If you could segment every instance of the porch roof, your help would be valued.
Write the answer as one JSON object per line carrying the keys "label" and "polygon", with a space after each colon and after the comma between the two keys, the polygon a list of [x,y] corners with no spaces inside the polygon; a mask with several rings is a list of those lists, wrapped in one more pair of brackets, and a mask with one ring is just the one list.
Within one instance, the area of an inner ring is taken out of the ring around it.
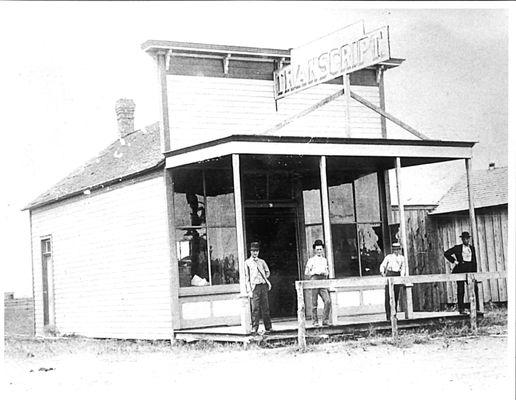
{"label": "porch roof", "polygon": [[[231,135],[226,137],[167,152],[166,157],[166,167],[170,168],[194,163],[233,154],[271,155],[336,156],[390,158],[401,157],[402,167],[468,158],[472,158],[472,148],[476,142],[466,141],[416,140],[377,138],[379,139],[290,136],[258,135]],[[394,168],[389,165],[386,169]]]}

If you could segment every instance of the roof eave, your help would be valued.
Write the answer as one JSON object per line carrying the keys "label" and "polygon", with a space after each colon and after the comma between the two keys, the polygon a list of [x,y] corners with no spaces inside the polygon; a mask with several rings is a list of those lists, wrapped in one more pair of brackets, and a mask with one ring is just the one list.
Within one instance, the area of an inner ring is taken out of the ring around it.
{"label": "roof eave", "polygon": [[[141,46],[142,50],[150,54],[154,54],[161,52],[175,51],[184,54],[192,53],[191,54],[217,55],[222,57],[228,54],[235,56],[247,57],[251,58],[254,57],[276,59],[284,59],[288,64],[291,56],[290,49],[264,48],[254,47],[200,43],[157,40],[147,40]],[[406,60],[402,58],[390,58],[390,59],[376,64],[367,68],[373,68],[378,65],[382,66],[387,69],[396,68]]]}
{"label": "roof eave", "polygon": [[467,147],[471,148],[478,142],[474,141],[453,141],[431,140],[392,139],[384,138],[346,138],[324,137],[298,136],[262,135],[258,135],[236,134],[179,149],[169,151],[165,153],[166,157],[191,151],[201,148],[213,146],[219,144],[233,141],[242,142],[285,142],[310,144],[323,143],[338,143],[361,144],[384,144],[399,145],[406,144],[418,146],[429,146],[436,145],[450,147]]}
{"label": "roof eave", "polygon": [[145,169],[140,171],[107,181],[92,186],[81,188],[81,189],[64,195],[60,197],[55,198],[41,202],[32,202],[23,207],[20,211],[31,211],[35,209],[66,200],[84,194],[85,190],[95,191],[119,183],[135,178],[139,177],[159,169],[165,165],[165,161],[163,158],[160,162],[151,167]]}
{"label": "roof eave", "polygon": [[251,47],[241,46],[198,43],[155,40],[148,40],[141,45],[142,50],[148,53],[152,53],[160,51],[177,50],[175,51],[186,52],[221,55],[228,54],[244,56],[254,56],[281,58],[290,58],[290,50],[286,49],[278,49]]}

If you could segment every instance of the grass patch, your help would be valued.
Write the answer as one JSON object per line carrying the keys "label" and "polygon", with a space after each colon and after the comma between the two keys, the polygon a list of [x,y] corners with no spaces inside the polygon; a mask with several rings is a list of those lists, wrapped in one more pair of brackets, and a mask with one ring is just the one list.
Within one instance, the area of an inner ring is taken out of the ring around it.
{"label": "grass patch", "polygon": [[[249,350],[272,351],[285,351],[290,354],[300,354],[295,338],[289,341],[252,343],[246,346],[240,343],[221,343],[210,341],[200,341],[189,343],[178,341],[171,345],[168,340],[137,340],[93,339],[72,335],[53,338],[5,338],[5,358],[29,359],[34,357],[43,358],[50,358],[61,355],[90,353],[98,356],[123,355],[128,356],[143,353],[168,353],[172,355],[186,355],[195,357],[209,353]],[[469,326],[469,320],[452,321],[446,320],[424,328],[406,330],[400,329],[398,339],[393,339],[389,330],[378,330],[372,323],[365,331],[357,332],[352,335],[337,335],[326,338],[309,339],[309,345],[306,352],[321,351],[366,351],[370,348],[378,346],[391,346],[402,349],[411,347],[415,345],[424,345],[437,341],[441,341],[444,347],[449,346],[451,340],[467,337],[473,335]],[[483,318],[478,321],[478,335],[494,336],[507,334],[507,308],[490,306],[486,311]]]}

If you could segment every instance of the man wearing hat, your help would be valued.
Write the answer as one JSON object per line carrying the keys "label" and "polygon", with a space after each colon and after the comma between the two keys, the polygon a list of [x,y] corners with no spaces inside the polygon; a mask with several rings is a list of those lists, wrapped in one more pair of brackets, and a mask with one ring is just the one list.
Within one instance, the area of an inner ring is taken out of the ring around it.
{"label": "man wearing hat", "polygon": [[[477,265],[475,249],[470,243],[470,236],[469,232],[465,231],[461,235],[462,244],[459,244],[445,251],[444,255],[447,260],[453,264],[452,273],[460,273],[477,272]],[[465,281],[457,281],[457,290],[458,310],[462,315],[465,311],[464,301],[465,285]],[[475,295],[478,300],[478,289],[475,284]],[[479,308],[479,303],[477,300],[477,311]]]}
{"label": "man wearing hat", "polygon": [[270,272],[266,262],[262,259],[258,258],[260,248],[258,242],[251,242],[250,249],[251,256],[245,261],[246,283],[247,292],[251,298],[251,307],[252,333],[257,335],[259,325],[260,313],[261,313],[266,333],[269,333],[272,329],[269,307],[268,296],[268,291],[272,288],[269,280]]}
{"label": "man wearing hat", "polygon": [[[392,249],[393,253],[387,255],[382,262],[380,266],[380,274],[385,277],[396,276],[407,276],[407,266],[405,261],[405,257],[401,254],[401,245],[398,243],[392,243]],[[390,320],[390,315],[391,311],[390,304],[389,287],[387,283],[385,287],[385,308],[387,320]],[[402,285],[394,285],[395,303],[396,310],[400,292]]]}
{"label": "man wearing hat", "polygon": [[[328,279],[329,275],[329,268],[327,259],[323,256],[324,252],[324,243],[319,239],[314,242],[313,247],[315,255],[308,260],[305,270],[305,276],[311,280],[317,280]],[[323,320],[323,326],[329,325],[329,316],[331,309],[331,302],[329,290],[325,288],[312,289],[312,321],[314,326],[319,326],[317,313],[318,297],[320,295],[324,303]]]}

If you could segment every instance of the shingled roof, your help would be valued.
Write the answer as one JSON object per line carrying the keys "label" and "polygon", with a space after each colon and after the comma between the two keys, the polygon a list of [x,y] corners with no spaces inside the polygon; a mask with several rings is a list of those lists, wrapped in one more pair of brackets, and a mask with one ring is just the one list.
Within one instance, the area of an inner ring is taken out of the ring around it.
{"label": "shingled roof", "polygon": [[126,180],[161,167],[164,163],[164,158],[160,148],[160,139],[159,124],[156,123],[142,130],[138,130],[127,135],[111,144],[98,155],[87,162],[28,204],[24,209],[32,209],[59,201],[81,194],[86,190],[95,190]]}
{"label": "shingled roof", "polygon": [[[472,170],[471,179],[475,208],[480,208],[508,204],[508,171],[507,167],[484,170]],[[437,207],[431,214],[433,215],[461,211],[469,209],[466,179],[464,174],[458,181],[441,199]]]}

